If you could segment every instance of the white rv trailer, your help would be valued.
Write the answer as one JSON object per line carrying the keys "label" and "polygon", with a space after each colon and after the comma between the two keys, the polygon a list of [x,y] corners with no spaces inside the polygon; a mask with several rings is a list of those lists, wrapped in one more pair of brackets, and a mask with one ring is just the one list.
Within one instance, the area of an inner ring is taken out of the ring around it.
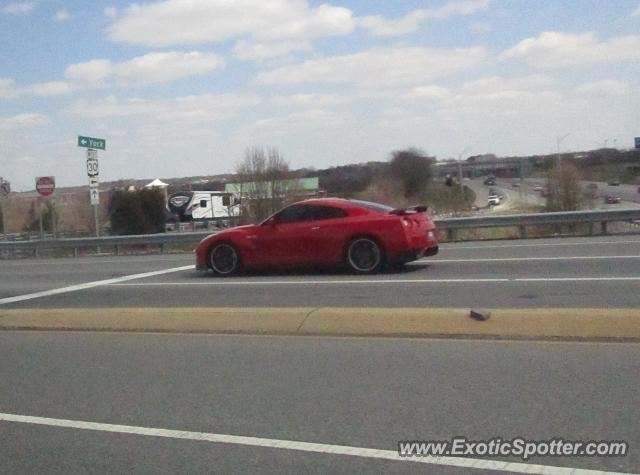
{"label": "white rv trailer", "polygon": [[181,222],[190,221],[200,221],[213,220],[217,218],[221,218],[236,217],[240,216],[240,199],[238,195],[233,193],[218,191],[185,191],[172,194],[168,200],[168,205],[171,212],[178,215]]}

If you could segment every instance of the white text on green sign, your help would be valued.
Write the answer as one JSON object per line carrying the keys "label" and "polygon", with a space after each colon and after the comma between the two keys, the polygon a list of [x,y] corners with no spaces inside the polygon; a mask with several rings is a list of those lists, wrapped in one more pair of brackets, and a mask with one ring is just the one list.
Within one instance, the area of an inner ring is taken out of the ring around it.
{"label": "white text on green sign", "polygon": [[104,139],[88,137],[78,136],[78,146],[96,149],[105,150],[106,148],[106,142]]}

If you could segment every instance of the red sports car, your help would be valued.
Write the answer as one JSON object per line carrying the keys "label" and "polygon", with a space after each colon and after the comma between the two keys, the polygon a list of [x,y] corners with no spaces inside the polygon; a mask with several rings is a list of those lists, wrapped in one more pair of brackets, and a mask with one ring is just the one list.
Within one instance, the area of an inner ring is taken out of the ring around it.
{"label": "red sports car", "polygon": [[362,274],[373,273],[379,270],[386,264],[397,265],[438,253],[437,231],[424,206],[396,209],[383,205],[366,201],[324,198],[301,201],[284,208],[260,224],[232,228],[209,236],[200,242],[196,250],[196,269],[201,270],[211,269],[216,275],[229,276],[245,268],[288,267],[311,265],[334,266],[345,265],[353,272]]}

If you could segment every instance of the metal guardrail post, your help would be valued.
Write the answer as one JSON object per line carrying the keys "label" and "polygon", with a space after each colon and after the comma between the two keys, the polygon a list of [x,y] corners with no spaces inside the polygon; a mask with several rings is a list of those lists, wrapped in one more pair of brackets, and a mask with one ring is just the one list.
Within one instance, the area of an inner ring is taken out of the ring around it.
{"label": "metal guardrail post", "polygon": [[519,227],[520,238],[525,239],[527,238],[527,231],[526,226],[522,225],[520,226]]}

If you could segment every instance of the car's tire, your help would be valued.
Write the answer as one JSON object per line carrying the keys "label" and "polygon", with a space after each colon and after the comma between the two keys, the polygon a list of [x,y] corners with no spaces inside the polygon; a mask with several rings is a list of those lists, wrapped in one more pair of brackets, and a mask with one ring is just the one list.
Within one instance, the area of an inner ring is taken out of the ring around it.
{"label": "car's tire", "polygon": [[209,265],[215,275],[226,277],[236,274],[241,270],[241,260],[236,248],[231,243],[223,242],[213,246],[209,254]]}
{"label": "car's tire", "polygon": [[354,273],[361,274],[370,274],[378,272],[382,268],[384,261],[383,251],[379,244],[373,239],[369,237],[357,237],[350,241],[345,254],[345,262],[348,269]]}

